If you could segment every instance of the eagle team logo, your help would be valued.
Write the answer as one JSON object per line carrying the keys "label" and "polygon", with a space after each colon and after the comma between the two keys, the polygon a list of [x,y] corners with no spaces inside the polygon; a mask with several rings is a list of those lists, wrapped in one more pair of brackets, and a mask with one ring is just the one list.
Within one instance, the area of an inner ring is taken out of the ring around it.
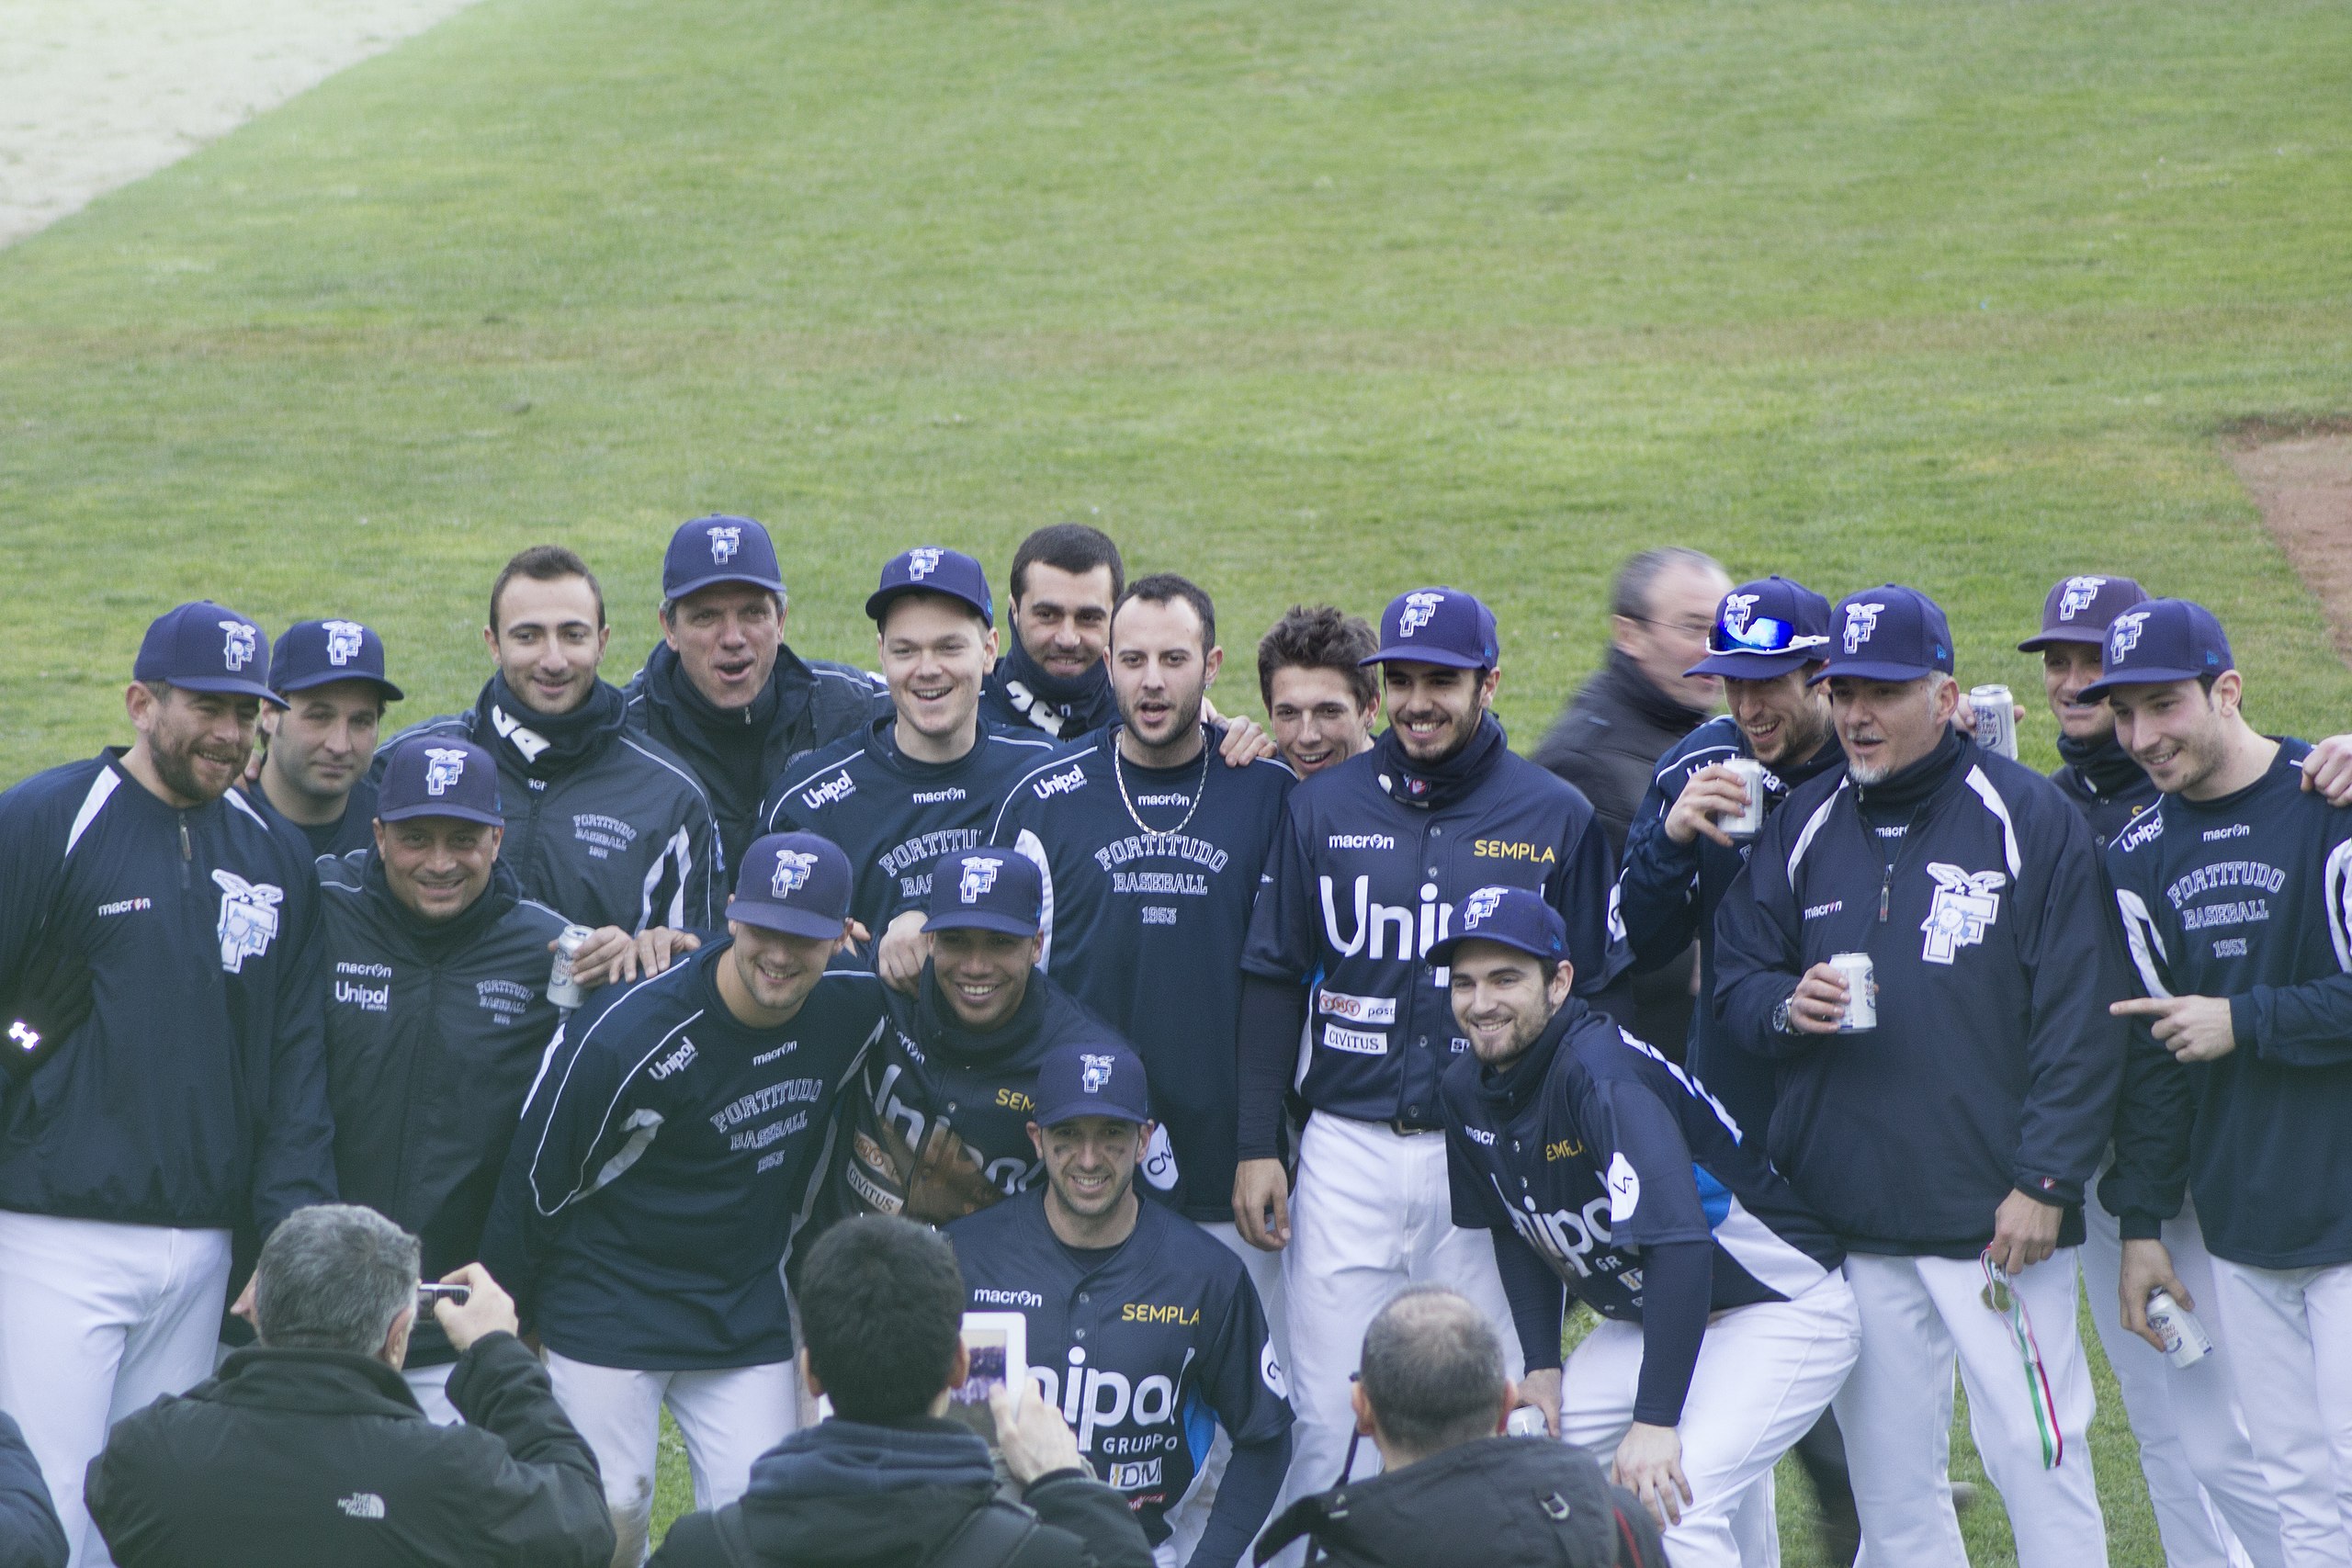
{"label": "eagle team logo", "polygon": [[424,781],[428,795],[435,796],[444,795],[461,780],[466,763],[466,755],[462,750],[442,748],[429,748],[426,752],[427,761]]}
{"label": "eagle team logo", "polygon": [[1760,595],[1733,593],[1725,595],[1723,604],[1721,617],[1724,627],[1733,639],[1746,642],[1754,607]]}
{"label": "eagle team logo", "polygon": [[1874,632],[1879,614],[1886,607],[1883,603],[1848,604],[1845,607],[1846,616],[1842,640],[1843,651],[1849,656],[1858,653],[1862,643],[1870,639]]}
{"label": "eagle team logo", "polygon": [[975,857],[965,863],[958,885],[959,897],[964,904],[972,905],[993,888],[1003,862],[995,857]]}
{"label": "eagle team logo", "polygon": [[1110,1055],[1081,1054],[1081,1085],[1085,1093],[1091,1095],[1100,1094],[1108,1085],[1114,1067],[1114,1059]]}
{"label": "eagle team logo", "polygon": [[2148,613],[2144,611],[2129,611],[2118,615],[2109,627],[2108,657],[2109,663],[2120,662],[2138,645]]}
{"label": "eagle team logo", "polygon": [[232,672],[243,670],[256,655],[256,633],[253,626],[241,620],[222,619],[217,624],[225,631],[224,660],[228,670]]}
{"label": "eagle team logo", "polygon": [[263,956],[279,931],[278,907],[285,897],[282,889],[273,885],[250,883],[236,874],[223,869],[214,869],[210,875],[222,893],[216,930],[223,971],[240,974],[245,958]]}
{"label": "eagle team logo", "polygon": [[917,547],[909,552],[909,576],[910,581],[921,581],[937,570],[942,558],[943,550],[933,547]]}
{"label": "eagle team logo", "polygon": [[343,620],[330,620],[322,624],[326,638],[325,651],[331,665],[339,668],[345,666],[361,652],[364,627],[358,623]]}
{"label": "eagle team logo", "polygon": [[1929,863],[1926,869],[1938,885],[1928,913],[1919,929],[1924,932],[1922,956],[1925,961],[1951,965],[1960,948],[1982,943],[1997,919],[2000,902],[1998,890],[2007,883],[2007,874],[1998,870],[1973,873],[1945,863]]}
{"label": "eagle team logo", "polygon": [[814,853],[783,851],[778,853],[772,882],[773,896],[780,899],[785,898],[806,886],[818,857]]}
{"label": "eagle team logo", "polygon": [[1474,930],[1495,913],[1506,890],[1498,886],[1476,889],[1466,901],[1464,914],[1464,931]]}
{"label": "eagle team logo", "polygon": [[2076,576],[2068,578],[2063,589],[2059,609],[2060,621],[2072,621],[2076,615],[2092,608],[2100,589],[2109,581],[2102,576]]}
{"label": "eagle team logo", "polygon": [[719,525],[711,527],[707,535],[713,563],[723,565],[732,560],[741,547],[741,527],[734,525]]}
{"label": "eagle team logo", "polygon": [[1399,637],[1410,637],[1419,630],[1430,625],[1439,605],[1442,604],[1445,596],[1442,593],[1430,592],[1416,592],[1407,594],[1405,608],[1400,615],[1398,633]]}

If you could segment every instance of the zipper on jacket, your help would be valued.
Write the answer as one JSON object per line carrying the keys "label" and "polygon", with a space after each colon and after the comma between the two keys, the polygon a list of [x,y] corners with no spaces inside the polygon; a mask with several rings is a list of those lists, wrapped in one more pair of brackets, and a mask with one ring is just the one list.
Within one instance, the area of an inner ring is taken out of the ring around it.
{"label": "zipper on jacket", "polygon": [[1885,865],[1878,908],[1878,922],[1883,924],[1889,919],[1892,884],[1895,867],[1894,862],[1890,861]]}
{"label": "zipper on jacket", "polygon": [[180,881],[184,890],[191,886],[191,872],[193,854],[191,839],[185,814],[177,815],[177,827],[182,863],[180,870]]}

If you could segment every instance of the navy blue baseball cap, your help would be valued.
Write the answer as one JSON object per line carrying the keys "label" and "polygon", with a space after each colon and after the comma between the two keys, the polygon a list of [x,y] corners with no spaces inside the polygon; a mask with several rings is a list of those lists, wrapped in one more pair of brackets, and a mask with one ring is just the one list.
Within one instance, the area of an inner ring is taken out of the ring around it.
{"label": "navy blue baseball cap", "polygon": [[459,735],[424,734],[403,739],[390,750],[379,788],[376,818],[386,823],[427,817],[448,817],[500,827],[504,822],[498,769],[494,756],[483,746]]}
{"label": "navy blue baseball cap", "polygon": [[345,618],[299,621],[277,638],[271,656],[268,683],[279,695],[340,681],[359,680],[374,682],[387,701],[401,701],[404,693],[386,678],[385,650],[380,637],[365,625]]}
{"label": "navy blue baseball cap", "polygon": [[850,911],[853,874],[845,853],[829,840],[805,831],[766,835],[754,840],[746,851],[735,893],[727,908],[726,918],[796,936],[813,938],[840,938]]}
{"label": "navy blue baseball cap", "polygon": [[1476,889],[1453,908],[1446,938],[1431,946],[1428,956],[1433,964],[1449,964],[1453,949],[1464,941],[1489,942],[1520,951],[1546,963],[1556,963],[1566,958],[1566,929],[1563,917],[1535,891],[1522,887],[1497,886]]}
{"label": "navy blue baseball cap", "polygon": [[1764,580],[1744,583],[1726,595],[1719,606],[1708,637],[1709,657],[1685,671],[1686,675],[1708,674],[1747,680],[1770,680],[1825,658],[1831,621],[1830,607],[1826,597],[1776,573]]}
{"label": "navy blue baseball cap", "polygon": [[2218,674],[2234,667],[2232,650],[2218,619],[2201,605],[2180,599],[2154,599],[2120,612],[2105,630],[2101,679],[2082,689],[2082,700],[2096,700],[2120,685],[2168,683]]}
{"label": "navy blue baseball cap", "polygon": [[154,620],[147,629],[134,664],[133,678],[141,682],[161,682],[187,690],[253,696],[278,706],[286,705],[280,696],[264,682],[270,642],[255,621],[215,602],[200,601],[178,606]]}
{"label": "navy blue baseball cap", "polygon": [[1376,652],[1360,660],[1361,665],[1408,660],[1464,669],[1491,670],[1498,663],[1498,639],[1495,617],[1475,596],[1455,589],[1438,587],[1409,592],[1394,600],[1382,614],[1380,647]]}
{"label": "navy blue baseball cap", "polygon": [[1069,1043],[1055,1047],[1044,1056],[1037,1072],[1035,1121],[1041,1126],[1049,1127],[1084,1116],[1099,1116],[1140,1123],[1150,1120],[1148,1089],[1144,1066],[1137,1055],[1126,1045],[1108,1039],[1100,1043]]}
{"label": "navy blue baseball cap", "polygon": [[773,541],[762,524],[747,517],[716,514],[685,522],[675,530],[665,553],[662,570],[662,595],[675,601],[701,589],[719,583],[744,583],[781,594],[786,591]]}
{"label": "navy blue baseball cap", "polygon": [[2063,580],[2051,589],[2045,602],[2040,633],[2018,645],[2019,651],[2035,652],[2055,644],[2076,643],[2097,645],[2104,642],[2107,626],[2122,611],[2146,602],[2150,597],[2136,581],[2123,577],[2076,575]]}
{"label": "navy blue baseball cap", "polygon": [[919,547],[896,555],[883,569],[877,589],[865,602],[866,614],[879,626],[894,600],[910,592],[935,592],[961,600],[977,611],[987,624],[993,627],[992,599],[985,573],[978,560],[960,551],[943,547]]}
{"label": "navy blue baseball cap", "polygon": [[1026,937],[1037,934],[1042,926],[1043,876],[1035,863],[1009,848],[982,848],[953,852],[940,858],[932,868],[932,891],[922,931],[961,928],[983,930]]}
{"label": "navy blue baseball cap", "polygon": [[1810,679],[1812,684],[1837,676],[1870,681],[1907,682],[1936,672],[1951,673],[1954,668],[1951,634],[1944,613],[1929,597],[1915,590],[1894,583],[1850,594],[1838,603],[1833,619],[1826,667]]}

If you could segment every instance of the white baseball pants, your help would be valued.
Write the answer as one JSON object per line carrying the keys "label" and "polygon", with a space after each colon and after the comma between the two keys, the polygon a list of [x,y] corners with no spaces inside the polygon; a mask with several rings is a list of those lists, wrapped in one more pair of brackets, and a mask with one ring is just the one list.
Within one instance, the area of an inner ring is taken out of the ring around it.
{"label": "white baseball pants", "polygon": [[428,1367],[403,1369],[402,1377],[410,1391],[429,1420],[437,1425],[457,1426],[465,1424],[464,1418],[450,1401],[447,1390],[448,1382],[455,1370],[454,1361]]}
{"label": "white baseball pants", "polygon": [[[1677,1568],[1759,1568],[1777,1557],[1777,1543],[1734,1524],[1745,1507],[1758,1523],[1772,1518],[1769,1504],[1757,1499],[1757,1483],[1769,1488],[1777,1460],[1809,1431],[1846,1380],[1860,1351],[1861,1323],[1853,1292],[1842,1277],[1833,1274],[1795,1300],[1735,1308],[1715,1315],[1706,1330],[1679,1425],[1682,1470],[1693,1494],[1678,1523],[1663,1531],[1663,1544]],[[1644,1347],[1640,1325],[1606,1319],[1570,1355],[1563,1371],[1561,1439],[1589,1450],[1606,1469],[1632,1423]]]}
{"label": "white baseball pants", "polygon": [[1255,1289],[1269,1325],[1270,1337],[1279,1361],[1287,1371],[1291,1365],[1291,1349],[1287,1330],[1286,1296],[1283,1280],[1283,1254],[1263,1251],[1242,1239],[1238,1225],[1228,1221],[1201,1224],[1201,1228],[1242,1261]]}
{"label": "white baseball pants", "polygon": [[2087,1304],[2119,1383],[2169,1568],[2286,1568],[2272,1484],[2255,1457],[2231,1379],[2230,1353],[2214,1311],[2211,1265],[2191,1205],[2161,1231],[2177,1274],[2197,1302],[2199,1319],[2216,1343],[2216,1353],[2187,1368],[2177,1368],[2145,1341],[2122,1328],[2120,1303],[2120,1238],[2118,1220],[2100,1204],[2093,1190],[2084,1207],[2087,1235],[2079,1254]]}
{"label": "white baseball pants", "polygon": [[2214,1258],[2214,1300],[2227,1340],[2233,1372],[2256,1452],[2277,1481],[2286,1561],[2295,1568],[2336,1568],[2352,1561],[2352,1264],[2287,1270],[2258,1269]]}
{"label": "white baseball pants", "polygon": [[1947,1476],[1954,1363],[1968,1392],[1973,1433],[1982,1460],[2011,1518],[2020,1568],[2105,1568],[2108,1551],[2086,1435],[2095,1399],[2076,1323],[2076,1249],[2064,1248],[2013,1280],[2038,1342],[2064,1446],[2062,1464],[2045,1470],[2036,1408],[2038,1398],[2006,1315],[1983,1304],[1984,1276],[1975,1259],[1849,1255],[1845,1270],[1860,1314],[1860,1357],[1833,1406],[1845,1437],[1867,1561],[1893,1568],[1968,1568]]}
{"label": "white baseball pants", "polygon": [[708,1511],[735,1501],[747,1490],[752,1462],[797,1427],[799,1380],[794,1361],[710,1371],[639,1371],[595,1366],[549,1350],[545,1357],[555,1395],[568,1416],[596,1455],[616,1530],[615,1568],[635,1568],[647,1555],[658,1455],[660,1411],[666,1404],[685,1442],[697,1509]]}
{"label": "white baseball pants", "polygon": [[48,1485],[72,1553],[69,1568],[98,1568],[112,1562],[105,1542],[88,1517],[83,1495],[86,1467],[103,1450],[110,1426],[165,1394],[180,1393],[211,1375],[231,1258],[228,1231],[190,1230],[0,1212],[0,1405],[17,1419]]}

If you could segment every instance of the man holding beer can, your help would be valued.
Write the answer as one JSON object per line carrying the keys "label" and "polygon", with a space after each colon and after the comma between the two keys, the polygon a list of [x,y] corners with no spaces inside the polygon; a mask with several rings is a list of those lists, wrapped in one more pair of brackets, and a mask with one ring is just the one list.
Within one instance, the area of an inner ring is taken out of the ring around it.
{"label": "man holding beer can", "polygon": [[[2120,941],[2087,914],[2106,899],[2089,829],[2046,780],[1957,732],[1951,639],[1941,610],[1922,592],[1892,583],[1849,596],[1838,606],[1822,670],[1847,767],[1802,784],[1765,824],[1716,918],[1719,1021],[1736,1042],[1781,1063],[1769,1142],[1770,1159],[1838,1237],[1863,1325],[1860,1360],[1833,1405],[1847,1438],[1867,1559],[1914,1568],[1963,1568],[1966,1560],[1945,1472],[1953,1366],[1965,1382],[1980,1452],[2011,1517],[2022,1568],[2076,1568],[2107,1561],[2086,1437],[2093,1391],[2076,1325],[2075,1264],[2084,1190],[2106,1145],[2121,1073],[2123,1036],[2104,1010],[2126,987]],[[1867,954],[1877,993],[1875,1028],[1842,1031],[1855,993],[1832,957]]]}

